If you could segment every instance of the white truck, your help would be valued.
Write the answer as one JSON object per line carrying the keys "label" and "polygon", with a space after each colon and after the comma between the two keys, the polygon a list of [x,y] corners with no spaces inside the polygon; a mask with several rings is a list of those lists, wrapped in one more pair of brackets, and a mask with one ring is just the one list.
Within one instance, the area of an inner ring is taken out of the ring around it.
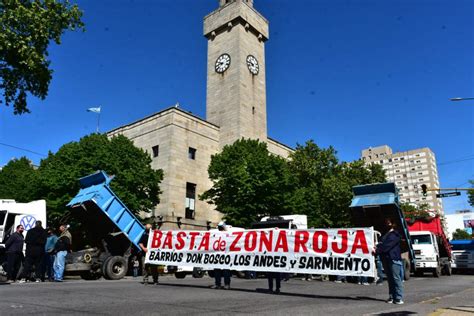
{"label": "white truck", "polygon": [[27,203],[19,203],[14,200],[0,200],[0,281],[6,281],[7,276],[6,273],[6,255],[5,242],[16,229],[19,224],[23,225],[26,233],[30,229],[34,227],[37,221],[42,221],[44,226],[46,223],[46,200],[40,200],[34,201]]}

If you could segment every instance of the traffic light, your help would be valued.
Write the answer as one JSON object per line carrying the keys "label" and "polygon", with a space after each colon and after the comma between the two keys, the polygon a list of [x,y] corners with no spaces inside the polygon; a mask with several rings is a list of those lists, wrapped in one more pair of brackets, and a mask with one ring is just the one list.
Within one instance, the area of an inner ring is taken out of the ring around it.
{"label": "traffic light", "polygon": [[421,185],[423,196],[427,196],[427,185],[425,184],[423,184]]}

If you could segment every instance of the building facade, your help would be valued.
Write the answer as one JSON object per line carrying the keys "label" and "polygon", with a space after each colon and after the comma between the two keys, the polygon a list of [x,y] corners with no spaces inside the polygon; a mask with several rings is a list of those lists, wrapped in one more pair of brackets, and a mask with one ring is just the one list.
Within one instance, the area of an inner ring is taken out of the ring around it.
{"label": "building facade", "polygon": [[421,184],[425,184],[429,188],[439,188],[439,181],[435,155],[429,148],[425,148],[393,153],[391,148],[386,145],[362,150],[362,159],[367,163],[380,164],[385,171],[388,181],[394,182],[399,191],[400,199],[401,203],[409,203],[413,205],[427,204],[430,205],[430,210],[435,211],[441,215],[444,214],[442,200],[436,197],[436,191],[428,191],[427,196],[423,196],[421,188]]}
{"label": "building facade", "polygon": [[252,0],[220,0],[218,9],[204,17],[204,35],[208,42],[206,119],[202,119],[183,110],[177,106],[168,108],[147,117],[108,132],[109,137],[121,134],[133,141],[134,145],[147,151],[152,157],[152,168],[164,170],[164,177],[161,186],[160,204],[148,214],[157,218],[163,223],[163,228],[176,228],[193,229],[203,229],[210,225],[214,225],[222,218],[222,214],[206,202],[197,197],[212,186],[207,170],[213,154],[217,153],[225,146],[243,138],[257,139],[266,142],[270,152],[286,158],[293,149],[267,136],[265,69],[265,53],[264,46],[269,37],[268,21],[254,9]]}
{"label": "building facade", "polygon": [[469,234],[473,235],[474,221],[474,212],[470,210],[459,210],[453,214],[445,215],[446,219],[448,235],[448,238],[451,239],[454,232],[458,229],[464,230]]}

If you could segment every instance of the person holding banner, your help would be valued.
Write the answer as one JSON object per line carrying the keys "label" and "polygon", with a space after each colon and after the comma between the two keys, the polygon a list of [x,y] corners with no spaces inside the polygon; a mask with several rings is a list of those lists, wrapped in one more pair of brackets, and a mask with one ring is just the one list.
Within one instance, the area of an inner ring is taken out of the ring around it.
{"label": "person holding banner", "polygon": [[[280,294],[281,280],[281,273],[279,272],[266,272],[267,276],[269,289],[269,293],[278,294]],[[273,279],[275,279],[276,287],[275,291],[273,291]]]}
{"label": "person holding banner", "polygon": [[[231,276],[231,271],[228,269],[214,269],[214,274],[215,284],[211,286],[210,287],[210,288],[219,289],[224,289],[229,290],[230,288]],[[217,227],[219,231],[227,231],[227,227],[225,223],[226,222],[220,221]],[[224,287],[222,287],[221,282],[223,276],[224,278]]]}
{"label": "person holding banner", "polygon": [[145,264],[145,258],[147,254],[148,250],[148,242],[149,236],[152,231],[152,225],[150,224],[146,224],[145,227],[145,231],[142,236],[139,242],[139,245],[143,253],[142,259],[143,275],[143,279],[142,283],[146,285],[147,283],[148,285],[148,279],[151,273],[153,280],[153,284],[156,285],[158,284],[159,275],[158,272],[158,267],[157,265],[149,264]]}
{"label": "person holding banner", "polygon": [[401,238],[400,234],[395,228],[395,223],[390,219],[386,219],[385,223],[389,231],[381,238],[381,242],[376,246],[376,254],[380,255],[381,260],[385,271],[389,287],[389,299],[385,302],[389,303],[400,304],[404,304],[403,300],[403,289],[402,276],[403,262],[401,256],[400,242]]}

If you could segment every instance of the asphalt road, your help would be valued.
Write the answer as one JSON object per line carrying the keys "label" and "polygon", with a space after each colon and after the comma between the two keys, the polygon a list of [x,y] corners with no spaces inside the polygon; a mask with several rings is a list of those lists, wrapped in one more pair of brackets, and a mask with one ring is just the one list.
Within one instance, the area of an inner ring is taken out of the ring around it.
{"label": "asphalt road", "polygon": [[201,315],[250,314],[275,315],[407,315],[415,314],[426,315],[440,308],[452,308],[458,306],[474,306],[474,275],[454,275],[450,277],[445,276],[438,279],[430,277],[414,278],[405,283],[405,305],[388,304],[383,301],[387,298],[387,286],[363,285],[315,281],[310,282],[299,279],[292,279],[282,284],[282,293],[278,295],[265,293],[266,279],[249,280],[232,278],[232,290],[216,290],[207,288],[213,281],[207,276],[201,279],[186,278],[179,280],[171,276],[161,276],[159,285],[141,285],[139,279],[128,278],[117,281],[100,280],[96,281],[68,280],[62,283],[33,283],[0,285],[0,315],[22,315],[26,314],[47,315],[62,313],[72,315]]}

